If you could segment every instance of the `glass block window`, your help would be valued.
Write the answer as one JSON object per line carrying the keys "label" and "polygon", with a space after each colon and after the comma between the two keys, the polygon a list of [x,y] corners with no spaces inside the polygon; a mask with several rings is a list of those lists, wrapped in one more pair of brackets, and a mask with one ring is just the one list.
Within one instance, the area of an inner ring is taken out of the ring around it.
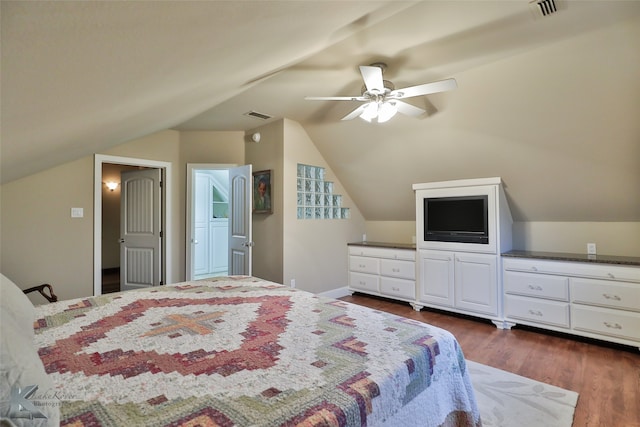
{"label": "glass block window", "polygon": [[325,181],[325,169],[321,167],[301,164],[297,164],[297,219],[346,219],[350,217],[349,208],[342,207],[342,195],[333,194],[333,182]]}

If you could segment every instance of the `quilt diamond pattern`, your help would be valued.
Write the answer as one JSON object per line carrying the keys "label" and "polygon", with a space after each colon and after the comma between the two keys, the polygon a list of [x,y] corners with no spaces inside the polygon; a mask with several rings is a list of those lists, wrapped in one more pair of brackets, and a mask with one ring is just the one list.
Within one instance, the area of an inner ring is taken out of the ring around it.
{"label": "quilt diamond pattern", "polygon": [[361,426],[378,424],[391,416],[438,378],[436,365],[450,365],[453,369],[464,370],[464,360],[456,343],[446,331],[396,316],[321,297],[254,278],[236,277],[125,292],[40,306],[36,327],[36,339],[45,368],[64,395],[78,397],[64,402],[61,408],[63,425],[185,425],[256,426],[298,425],[307,426]]}

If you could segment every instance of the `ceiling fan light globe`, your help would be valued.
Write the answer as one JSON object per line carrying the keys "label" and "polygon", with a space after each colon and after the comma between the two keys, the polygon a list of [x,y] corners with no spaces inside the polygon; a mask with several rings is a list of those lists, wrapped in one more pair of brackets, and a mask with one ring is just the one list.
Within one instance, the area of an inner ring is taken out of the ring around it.
{"label": "ceiling fan light globe", "polygon": [[371,102],[367,104],[366,105],[360,117],[365,121],[370,122],[375,118],[378,116],[378,104],[375,102]]}
{"label": "ceiling fan light globe", "polygon": [[383,102],[378,109],[378,122],[383,123],[391,119],[397,113],[398,109],[394,102]]}

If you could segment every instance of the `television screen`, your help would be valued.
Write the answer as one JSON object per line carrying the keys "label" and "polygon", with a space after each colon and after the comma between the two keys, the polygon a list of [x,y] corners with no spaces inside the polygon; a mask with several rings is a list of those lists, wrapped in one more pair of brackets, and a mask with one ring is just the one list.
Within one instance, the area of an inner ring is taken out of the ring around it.
{"label": "television screen", "polygon": [[488,229],[487,196],[470,196],[466,197],[424,198],[424,237],[426,241],[444,241],[470,243],[488,243]]}

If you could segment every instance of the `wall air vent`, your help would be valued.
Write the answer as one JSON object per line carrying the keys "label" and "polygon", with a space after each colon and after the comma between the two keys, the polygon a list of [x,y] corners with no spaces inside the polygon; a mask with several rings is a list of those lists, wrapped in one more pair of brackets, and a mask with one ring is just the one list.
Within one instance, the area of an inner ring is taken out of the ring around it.
{"label": "wall air vent", "polygon": [[532,9],[533,9],[537,16],[547,16],[557,12],[556,0],[535,0],[529,3]]}
{"label": "wall air vent", "polygon": [[272,118],[273,117],[266,114],[254,111],[250,111],[246,113],[245,114],[245,115],[263,120],[267,120]]}

